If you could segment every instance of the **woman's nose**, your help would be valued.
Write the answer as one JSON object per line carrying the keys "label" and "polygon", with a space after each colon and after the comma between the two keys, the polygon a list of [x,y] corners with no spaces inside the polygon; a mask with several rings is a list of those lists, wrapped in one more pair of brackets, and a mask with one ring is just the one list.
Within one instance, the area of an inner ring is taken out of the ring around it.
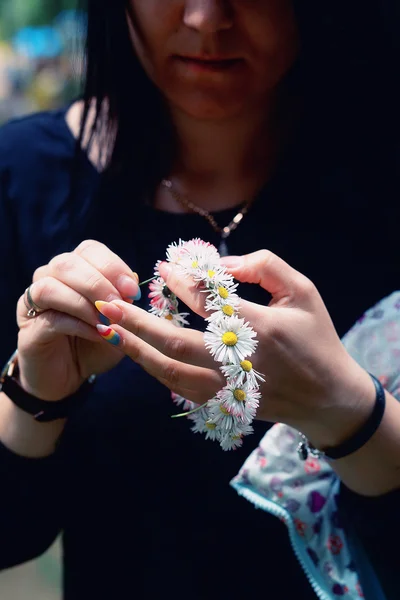
{"label": "woman's nose", "polygon": [[219,31],[231,28],[233,23],[233,12],[231,4],[231,0],[186,0],[184,11],[184,22],[186,26],[199,32],[205,34],[213,34]]}

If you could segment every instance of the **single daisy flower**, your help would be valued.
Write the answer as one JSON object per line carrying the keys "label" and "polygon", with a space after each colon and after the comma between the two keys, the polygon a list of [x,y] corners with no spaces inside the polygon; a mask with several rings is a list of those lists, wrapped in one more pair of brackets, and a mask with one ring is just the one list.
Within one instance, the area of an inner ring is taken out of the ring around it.
{"label": "single daisy flower", "polygon": [[227,304],[231,304],[238,303],[240,299],[236,293],[237,285],[239,284],[232,284],[231,286],[225,285],[218,286],[211,288],[202,290],[208,294],[206,301],[209,301],[210,305],[214,306],[214,310],[217,310],[220,305]]}
{"label": "single daisy flower", "polygon": [[254,370],[252,362],[248,360],[244,360],[237,364],[224,365],[220,367],[221,372],[225,377],[230,379],[234,379],[239,386],[246,382],[253,388],[257,388],[259,384],[258,382],[264,382],[265,380],[262,374],[255,370]]}
{"label": "single daisy flower", "polygon": [[222,449],[226,451],[235,450],[243,445],[243,437],[240,435],[235,435],[227,434],[221,438],[220,443]]}
{"label": "single daisy flower", "polygon": [[206,423],[209,419],[209,415],[206,405],[203,408],[195,412],[187,417],[189,419],[194,423],[191,429],[194,433],[204,433]]}
{"label": "single daisy flower", "polygon": [[256,337],[256,333],[244,319],[241,319],[236,316],[232,316],[218,323],[209,323],[204,334],[205,345],[217,362],[222,362],[223,364],[234,363],[239,363],[244,360],[255,351],[258,341],[253,339]]}
{"label": "single daisy flower", "polygon": [[208,440],[215,441],[219,441],[221,438],[221,431],[218,427],[217,424],[213,423],[210,419],[205,422],[203,432],[205,435],[205,439]]}
{"label": "single daisy flower", "polygon": [[184,244],[184,249],[187,254],[191,257],[193,261],[197,261],[199,269],[208,264],[215,265],[219,264],[220,257],[216,247],[209,243],[205,242],[198,238],[196,238],[189,241]]}
{"label": "single daisy flower", "polygon": [[213,311],[207,318],[206,316],[206,321],[211,322],[215,322],[219,323],[228,317],[234,316],[239,310],[239,302],[234,299],[233,300],[232,304],[226,303],[221,304],[216,307],[211,301],[207,300],[206,299],[205,310],[209,312]]}
{"label": "single daisy flower", "polygon": [[261,395],[257,390],[252,388],[247,384],[240,386],[233,380],[229,380],[227,384],[217,395],[230,414],[236,417],[241,421],[245,423],[249,423],[254,419],[259,403]]}
{"label": "single daisy flower", "polygon": [[[217,266],[219,263],[219,257],[214,246],[210,245],[199,245],[193,242],[187,242],[184,248],[186,252],[183,255],[179,264],[187,275],[191,276],[196,282],[202,282],[205,276],[211,279],[216,272]],[[223,269],[219,266],[219,270]]]}
{"label": "single daisy flower", "polygon": [[227,272],[225,268],[221,266],[217,263],[206,263],[202,268],[196,277],[203,282],[207,290],[221,287],[225,287],[230,290],[234,284],[234,280],[232,276]]}
{"label": "single daisy flower", "polygon": [[188,314],[190,313],[181,313],[167,312],[167,313],[163,315],[163,318],[169,321],[174,325],[178,327],[184,327],[185,325],[189,325],[189,323],[186,319],[185,317],[190,315]]}
{"label": "single daisy flower", "polygon": [[243,442],[243,437],[250,434],[254,432],[253,428],[249,425],[246,425],[240,430],[232,434],[227,434],[221,438],[220,443],[222,449],[226,451],[233,450],[242,446]]}
{"label": "single daisy flower", "polygon": [[[167,249],[166,253],[167,261],[175,264],[179,264],[183,254],[184,254],[184,248],[185,242],[179,239],[179,242],[170,244]],[[161,264],[159,260],[158,265]]]}
{"label": "single daisy flower", "polygon": [[220,431],[224,435],[230,432],[236,432],[237,420],[234,415],[230,413],[228,409],[218,398],[214,398],[207,403],[209,414],[209,421],[215,424]]}
{"label": "single daisy flower", "polygon": [[212,421],[207,421],[205,425],[205,439],[207,440],[216,441],[220,441],[221,439],[221,431],[217,428],[216,424],[211,422]]}
{"label": "single daisy flower", "polygon": [[151,306],[149,310],[150,313],[153,314],[158,317],[161,318],[165,315],[167,309],[166,309],[163,307],[158,308],[157,306]]}
{"label": "single daisy flower", "polygon": [[176,297],[169,289],[161,278],[158,278],[149,283],[149,287],[150,291],[149,296],[151,308],[150,311],[156,313],[161,316],[164,311],[177,310],[177,301]]}

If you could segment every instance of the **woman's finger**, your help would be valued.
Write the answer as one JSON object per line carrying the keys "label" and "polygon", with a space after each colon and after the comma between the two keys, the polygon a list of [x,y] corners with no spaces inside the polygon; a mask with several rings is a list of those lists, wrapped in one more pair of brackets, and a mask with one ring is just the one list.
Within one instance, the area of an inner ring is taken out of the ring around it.
{"label": "woman's finger", "polygon": [[48,263],[48,275],[57,279],[83,296],[93,303],[98,299],[109,300],[121,298],[121,294],[112,282],[107,279],[100,271],[95,268],[79,255],[74,253],[65,253],[55,257]]}
{"label": "woman's finger", "polygon": [[96,302],[97,309],[114,324],[118,324],[166,356],[175,360],[200,367],[211,368],[215,365],[214,361],[209,352],[205,349],[203,335],[200,331],[177,327],[166,320],[158,317],[140,308],[116,299],[113,303]]}
{"label": "woman's finger", "polygon": [[159,265],[159,271],[161,276],[164,280],[168,288],[192,310],[199,315],[205,318],[211,314],[205,310],[205,306],[207,295],[206,291],[197,284],[194,280],[189,277],[184,277],[180,269],[175,264],[164,262]]}
{"label": "woman's finger", "polygon": [[225,381],[221,373],[216,370],[195,366],[170,358],[132,333],[122,326],[113,324],[112,328],[98,324],[97,329],[104,340],[118,347],[135,362],[169,388],[177,393],[185,392],[190,394],[192,401],[204,402],[213,397],[218,390],[223,386]]}
{"label": "woman's finger", "polygon": [[49,269],[47,264],[42,266],[38,267],[34,272],[32,279],[33,282],[35,282],[39,280],[44,277],[48,276]]}
{"label": "woman's finger", "polygon": [[[206,290],[198,285],[190,277],[183,277],[179,269],[173,264],[164,262],[159,265],[159,270],[161,275],[166,283],[167,287],[194,312],[205,318],[209,317],[212,313],[205,309],[206,301],[208,294]],[[259,312],[258,308],[266,308],[264,307],[259,307],[253,303],[240,299],[239,305],[237,311],[238,316],[248,319],[258,317]]]}
{"label": "woman's finger", "polygon": [[[20,326],[21,331],[28,327],[32,328],[35,344],[32,344],[32,337],[26,337],[28,348],[24,349],[24,337],[20,337],[19,348],[20,352],[34,351],[38,344],[46,344],[53,341],[57,337],[61,335],[76,337],[97,343],[99,338],[96,328],[91,326],[77,318],[69,315],[52,310],[48,310],[38,315],[33,319],[26,319]],[[24,311],[24,301],[22,296],[18,302],[18,312]]]}
{"label": "woman's finger", "polygon": [[[30,292],[33,302],[43,311],[52,310],[75,317],[94,327],[99,321],[99,314],[91,302],[83,296],[57,279],[48,276],[44,276],[33,283],[30,288]],[[25,303],[18,304],[17,319],[19,325],[27,319],[27,309]]]}
{"label": "woman's finger", "polygon": [[139,278],[137,274],[116,254],[110,250],[107,246],[100,242],[88,239],[84,241],[77,246],[73,253],[83,259],[110,282],[118,291],[123,299],[132,301],[139,300],[141,295],[139,285],[138,287]]}
{"label": "woman's finger", "polygon": [[273,253],[265,249],[243,256],[235,256],[225,257],[221,259],[221,264],[224,265],[234,278],[241,282],[251,283],[259,285],[269,292],[273,297],[273,303],[293,303],[293,299],[297,303],[302,301],[308,294],[313,285],[306,277],[292,267],[282,259]]}
{"label": "woman's finger", "polygon": [[85,240],[71,253],[65,253],[55,257],[47,264],[36,269],[33,276],[33,283],[49,275],[60,280],[70,287],[75,289],[91,300],[98,297],[100,292],[103,299],[122,298],[127,301],[139,300],[141,295],[138,283],[139,279],[137,274],[119,257],[103,244],[94,240]]}

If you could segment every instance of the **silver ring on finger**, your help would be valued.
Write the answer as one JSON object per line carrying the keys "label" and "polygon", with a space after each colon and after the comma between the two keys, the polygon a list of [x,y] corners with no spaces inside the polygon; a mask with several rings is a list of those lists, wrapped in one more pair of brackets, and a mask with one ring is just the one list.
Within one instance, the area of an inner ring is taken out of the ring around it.
{"label": "silver ring on finger", "polygon": [[33,300],[31,292],[31,288],[33,284],[32,284],[25,290],[24,297],[24,302],[26,307],[28,311],[27,313],[27,317],[32,318],[36,317],[36,316],[42,312],[44,312],[44,310],[39,307]]}

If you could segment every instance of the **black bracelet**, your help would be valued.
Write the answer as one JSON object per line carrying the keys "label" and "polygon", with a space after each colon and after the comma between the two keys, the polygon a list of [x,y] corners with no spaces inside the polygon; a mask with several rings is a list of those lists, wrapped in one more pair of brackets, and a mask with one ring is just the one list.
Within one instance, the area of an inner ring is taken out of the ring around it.
{"label": "black bracelet", "polygon": [[369,373],[374,383],[376,392],[376,396],[374,408],[372,413],[362,428],[349,439],[338,446],[321,451],[312,446],[303,434],[303,440],[298,447],[298,453],[301,459],[306,460],[309,452],[314,456],[324,456],[331,460],[337,460],[349,456],[358,450],[367,443],[377,430],[381,423],[384,414],[386,401],[385,391],[380,381],[373,375]]}
{"label": "black bracelet", "polygon": [[29,414],[38,422],[49,422],[68,417],[85,403],[91,392],[96,378],[94,374],[86,380],[76,392],[64,399],[57,401],[46,401],[38,398],[28,393],[22,388],[18,379],[18,351],[15,351],[1,372],[0,377],[0,391],[4,392],[15,405],[25,412]]}

